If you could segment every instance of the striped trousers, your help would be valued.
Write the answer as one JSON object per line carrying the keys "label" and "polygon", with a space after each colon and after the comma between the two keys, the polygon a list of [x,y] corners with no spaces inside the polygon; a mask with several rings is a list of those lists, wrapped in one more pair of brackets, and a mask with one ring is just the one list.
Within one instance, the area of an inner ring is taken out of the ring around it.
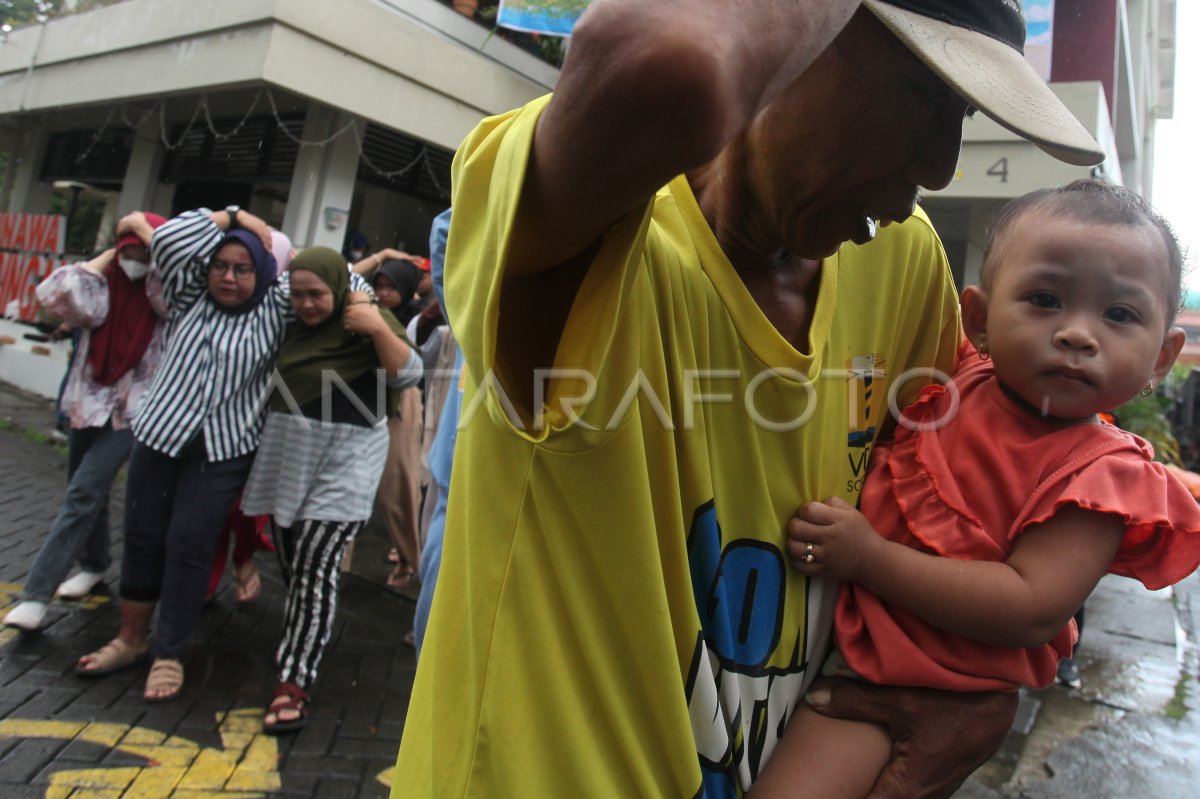
{"label": "striped trousers", "polygon": [[315,681],[319,664],[331,635],[336,613],[340,579],[340,564],[347,546],[365,525],[365,520],[347,522],[298,520],[292,527],[272,526],[277,556],[287,585],[283,633],[276,657],[279,681],[295,683],[307,691]]}

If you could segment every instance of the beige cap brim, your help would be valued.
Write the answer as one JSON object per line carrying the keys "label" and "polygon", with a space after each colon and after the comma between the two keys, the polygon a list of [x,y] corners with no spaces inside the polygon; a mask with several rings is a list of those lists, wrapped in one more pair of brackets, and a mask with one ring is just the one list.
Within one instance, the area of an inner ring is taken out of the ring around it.
{"label": "beige cap brim", "polygon": [[1096,141],[1055,95],[1019,52],[1000,41],[980,33],[875,0],[863,0],[863,4],[955,91],[1002,126],[1031,141],[1054,158],[1073,165],[1092,166],[1105,161],[1105,154]]}

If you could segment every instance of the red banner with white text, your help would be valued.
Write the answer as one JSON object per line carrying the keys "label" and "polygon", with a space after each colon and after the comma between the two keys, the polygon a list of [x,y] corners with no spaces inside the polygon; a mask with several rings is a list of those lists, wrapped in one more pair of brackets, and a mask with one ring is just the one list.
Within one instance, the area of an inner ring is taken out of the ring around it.
{"label": "red banner with white text", "polygon": [[0,314],[26,321],[37,321],[37,306],[34,290],[38,283],[64,261],[62,252],[65,247],[66,217],[61,215],[16,213],[0,213]]}

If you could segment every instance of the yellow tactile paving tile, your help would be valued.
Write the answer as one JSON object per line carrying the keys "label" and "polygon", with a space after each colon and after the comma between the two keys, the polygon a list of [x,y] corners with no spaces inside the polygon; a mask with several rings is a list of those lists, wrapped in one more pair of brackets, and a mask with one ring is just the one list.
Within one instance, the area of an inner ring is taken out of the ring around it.
{"label": "yellow tactile paving tile", "polygon": [[222,748],[205,747],[180,736],[167,736],[154,730],[113,723],[17,719],[0,720],[0,737],[33,738],[82,741],[145,759],[147,765],[62,770],[53,774],[45,795],[49,799],[235,799],[265,798],[282,787],[278,767],[279,755],[275,739],[261,732],[262,709],[248,708],[217,716]]}

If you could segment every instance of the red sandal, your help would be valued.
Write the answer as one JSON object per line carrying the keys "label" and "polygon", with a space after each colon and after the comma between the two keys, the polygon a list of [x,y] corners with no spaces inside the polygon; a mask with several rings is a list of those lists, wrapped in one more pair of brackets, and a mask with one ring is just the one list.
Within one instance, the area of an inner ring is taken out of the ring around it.
{"label": "red sandal", "polygon": [[[306,726],[308,721],[308,715],[307,706],[309,699],[307,692],[298,685],[288,682],[282,682],[276,688],[272,696],[272,701],[264,715],[263,730],[269,734],[276,734],[300,729]],[[281,719],[279,714],[284,711],[293,711],[299,713],[295,718]],[[271,723],[266,719],[271,715],[276,719]],[[279,701],[282,697],[286,701]]]}

